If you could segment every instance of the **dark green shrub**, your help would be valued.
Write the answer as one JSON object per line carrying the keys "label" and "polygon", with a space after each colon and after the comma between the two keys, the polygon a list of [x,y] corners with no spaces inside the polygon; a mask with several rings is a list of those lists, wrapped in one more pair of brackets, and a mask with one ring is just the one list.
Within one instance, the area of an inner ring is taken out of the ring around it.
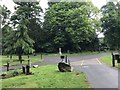
{"label": "dark green shrub", "polygon": [[13,76],[17,76],[19,73],[19,72],[15,70],[12,74]]}

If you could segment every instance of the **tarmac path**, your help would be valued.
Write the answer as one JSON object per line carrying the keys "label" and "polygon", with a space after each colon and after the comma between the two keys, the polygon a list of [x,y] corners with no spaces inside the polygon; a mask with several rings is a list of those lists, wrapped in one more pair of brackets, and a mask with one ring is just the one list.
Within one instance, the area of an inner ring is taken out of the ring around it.
{"label": "tarmac path", "polygon": [[[59,64],[57,63],[61,61],[60,56],[51,56],[43,55],[43,57],[44,61],[40,63],[37,63],[31,64],[31,66],[36,65],[43,66],[46,65],[57,64]],[[89,59],[94,58],[98,58],[102,56],[108,55],[111,53],[101,53],[99,54],[100,53],[93,55],[89,55],[75,56],[70,56],[68,57],[70,61],[70,62],[81,61],[83,59]],[[10,66],[9,70],[10,68],[10,70],[19,69],[21,68],[20,64],[19,66]],[[6,72],[7,71],[6,67],[2,67],[1,69],[0,67],[0,74],[2,72]],[[39,59],[42,57],[40,55],[36,55],[38,56],[34,56],[37,57]]]}
{"label": "tarmac path", "polygon": [[118,86],[118,69],[110,67],[100,62],[98,58],[94,58],[92,59],[88,59],[80,61],[77,61],[70,64],[75,68],[73,69],[76,69],[82,71],[85,73],[86,73],[88,80],[89,81],[92,88],[98,88],[96,89],[101,88],[113,88],[117,90]]}

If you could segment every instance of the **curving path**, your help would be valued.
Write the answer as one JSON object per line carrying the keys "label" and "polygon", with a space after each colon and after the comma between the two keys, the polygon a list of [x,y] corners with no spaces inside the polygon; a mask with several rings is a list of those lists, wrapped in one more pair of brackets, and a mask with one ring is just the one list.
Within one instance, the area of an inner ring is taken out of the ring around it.
{"label": "curving path", "polygon": [[[58,64],[59,61],[61,61],[60,56],[49,56],[45,55],[44,57],[43,55],[44,62],[39,63],[35,63],[30,66],[34,66],[32,65],[36,64],[40,66],[54,64]],[[98,58],[102,56],[108,55],[111,53],[103,53],[101,54],[90,55],[76,56],[71,56],[67,57],[69,58],[71,62],[80,61],[83,59],[89,59],[94,58]],[[11,66],[10,69],[11,70],[18,69],[22,67],[20,66]],[[0,67],[0,74],[2,72],[6,72],[6,67],[2,67],[1,69]],[[37,55],[37,58],[39,59],[42,57],[39,55]]]}

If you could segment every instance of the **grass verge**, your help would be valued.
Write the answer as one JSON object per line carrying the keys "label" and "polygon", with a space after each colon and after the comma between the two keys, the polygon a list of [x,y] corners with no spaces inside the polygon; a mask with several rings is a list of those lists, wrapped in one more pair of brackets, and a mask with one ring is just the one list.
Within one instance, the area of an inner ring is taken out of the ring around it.
{"label": "grass verge", "polygon": [[[108,55],[109,56],[104,56],[100,58],[101,61],[106,64],[110,66],[112,66],[112,56]],[[116,66],[114,67],[120,68],[120,64],[116,62],[118,61],[116,60],[115,59],[115,64]]]}
{"label": "grass verge", "polygon": [[55,65],[49,65],[45,66],[42,66],[38,68],[32,68],[31,71],[35,74],[31,75],[26,75],[18,76],[10,78],[4,79],[2,81],[2,88],[90,88],[89,84],[86,78],[85,74],[79,71],[67,72],[59,72],[57,66]]}

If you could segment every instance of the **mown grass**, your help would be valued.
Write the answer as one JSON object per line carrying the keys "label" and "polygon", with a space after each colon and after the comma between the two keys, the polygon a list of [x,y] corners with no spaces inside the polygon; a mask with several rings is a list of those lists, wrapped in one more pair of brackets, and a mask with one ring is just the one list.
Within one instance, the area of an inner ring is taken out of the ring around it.
{"label": "mown grass", "polygon": [[[112,56],[108,55],[109,56],[104,56],[100,58],[101,61],[106,64],[112,66]],[[118,61],[116,59],[115,62],[115,67],[120,68],[120,64],[116,62]]]}
{"label": "mown grass", "polygon": [[[20,62],[18,60],[18,56],[14,55],[13,55],[11,60],[8,56],[3,55],[5,56],[0,56],[0,67],[1,67],[7,64],[8,61],[10,64],[10,66],[15,66],[20,65]],[[31,63],[43,62],[42,61],[44,60],[41,60],[40,56],[32,56],[31,54],[30,59]],[[22,56],[22,59],[25,60],[21,63],[26,64],[28,63],[28,56],[24,56],[26,55]]]}
{"label": "mown grass", "polygon": [[2,81],[2,88],[90,88],[90,86],[86,78],[85,74],[79,71],[67,72],[59,72],[57,66],[55,65],[48,65],[46,66],[42,66],[38,68],[32,68],[31,71],[35,74],[31,75],[26,75],[18,76],[10,78],[4,79]]}
{"label": "mown grass", "polygon": [[[103,51],[101,52],[92,52],[88,51],[86,52],[74,53],[62,53],[62,55],[73,56],[78,56],[87,55],[91,55],[103,53]],[[49,56],[60,56],[60,54],[58,53],[48,53],[50,54],[46,53],[42,53],[42,55]],[[39,52],[38,55],[41,55]]]}

